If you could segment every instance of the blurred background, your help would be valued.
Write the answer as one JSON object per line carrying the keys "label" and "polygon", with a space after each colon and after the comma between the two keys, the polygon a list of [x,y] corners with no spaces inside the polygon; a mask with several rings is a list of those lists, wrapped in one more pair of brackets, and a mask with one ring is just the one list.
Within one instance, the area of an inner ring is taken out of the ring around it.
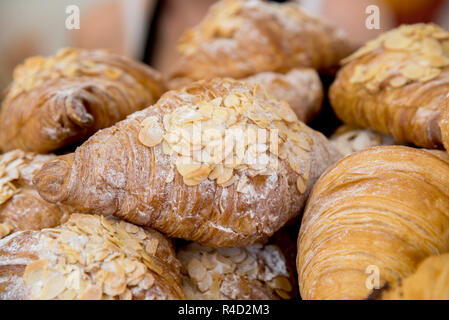
{"label": "blurred background", "polygon": [[[165,73],[176,57],[175,52],[176,42],[184,30],[198,23],[215,0],[42,0],[38,1],[20,0],[1,0],[0,8],[0,90],[4,89],[10,81],[13,68],[27,57],[35,55],[49,55],[55,53],[60,47],[71,46],[86,48],[107,48],[145,62]],[[434,22],[449,30],[449,0],[294,0],[303,6],[305,10],[312,14],[324,17],[345,29],[355,43],[359,45],[385,31],[403,23]],[[368,5],[377,5],[380,10],[380,30],[369,30],[365,27],[366,9]],[[80,30],[69,30],[64,26],[68,15],[65,8],[70,5],[77,5],[80,11]]]}

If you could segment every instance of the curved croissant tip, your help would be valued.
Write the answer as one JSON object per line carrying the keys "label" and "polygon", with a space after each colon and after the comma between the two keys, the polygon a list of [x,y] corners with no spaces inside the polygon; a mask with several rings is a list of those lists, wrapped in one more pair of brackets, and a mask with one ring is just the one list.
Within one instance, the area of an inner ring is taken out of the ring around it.
{"label": "curved croissant tip", "polygon": [[71,168],[71,161],[67,161],[67,156],[71,156],[73,159],[73,155],[66,155],[46,162],[33,178],[33,182],[42,198],[50,202],[58,202],[63,200],[67,191],[65,187],[69,180]]}

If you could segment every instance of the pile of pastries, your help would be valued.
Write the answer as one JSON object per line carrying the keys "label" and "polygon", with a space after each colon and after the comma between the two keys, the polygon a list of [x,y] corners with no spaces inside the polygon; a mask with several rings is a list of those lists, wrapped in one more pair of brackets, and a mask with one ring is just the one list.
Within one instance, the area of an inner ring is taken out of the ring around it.
{"label": "pile of pastries", "polygon": [[[179,57],[170,73],[164,75],[139,62],[105,50],[62,49],[50,57],[30,57],[15,69],[12,82],[5,92],[0,111],[0,299],[422,299],[449,299],[449,155],[444,149],[449,147],[449,32],[433,24],[405,25],[389,31],[356,50],[344,32],[319,18],[305,14],[297,3],[272,3],[259,0],[222,0],[213,5],[201,23],[184,33],[178,44]],[[320,113],[326,94],[336,115],[344,123],[330,138],[306,125]],[[336,77],[327,93],[319,76],[324,74]]]}

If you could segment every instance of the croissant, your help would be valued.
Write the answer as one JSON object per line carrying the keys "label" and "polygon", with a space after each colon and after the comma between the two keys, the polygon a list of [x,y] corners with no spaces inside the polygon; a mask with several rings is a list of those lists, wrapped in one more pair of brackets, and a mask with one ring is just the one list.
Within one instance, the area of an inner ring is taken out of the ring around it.
{"label": "croissant", "polygon": [[258,84],[266,89],[268,93],[278,100],[286,101],[297,115],[298,119],[306,123],[310,122],[321,110],[323,99],[323,87],[318,74],[314,69],[302,68],[304,69],[293,69],[287,73],[283,74],[272,72],[263,72],[242,80],[255,84]]}
{"label": "croissant", "polygon": [[425,259],[418,267],[415,273],[402,280],[402,283],[381,293],[381,299],[386,300],[449,300],[449,254],[446,253],[439,256],[432,256]]}
{"label": "croissant", "polygon": [[138,225],[149,226],[173,237],[194,241],[206,246],[217,247],[234,247],[250,245],[258,240],[269,237],[291,219],[299,215],[313,183],[326,168],[341,157],[324,136],[300,122],[288,104],[273,99],[257,86],[229,79],[214,79],[194,83],[182,89],[168,92],[153,106],[130,116],[125,120],[94,135],[72,154],[64,155],[46,163],[35,176],[34,182],[43,198],[51,202],[61,202],[83,212],[113,215]]}
{"label": "croissant", "polygon": [[295,283],[293,275],[288,268],[286,260],[280,248],[273,244],[265,244],[257,243],[247,247],[237,248],[221,248],[215,249],[192,243],[179,249],[177,257],[182,264],[183,288],[187,298],[191,300],[268,300],[289,299],[295,295]]}
{"label": "croissant", "polygon": [[7,153],[0,155],[0,238],[19,230],[38,230],[44,228],[54,227],[66,221],[72,211],[70,207],[59,204],[50,203],[42,199],[36,190],[32,183],[33,176],[41,167],[47,161],[56,157],[53,155],[40,155],[19,150],[14,150]]}
{"label": "croissant", "polygon": [[13,75],[14,80],[7,89],[0,113],[0,149],[5,152],[14,149],[20,149],[40,153],[46,153],[83,141],[99,129],[111,126],[133,112],[144,108],[154,103],[164,91],[161,74],[133,60],[102,50],[88,50],[68,48],[61,50],[54,56],[44,58],[39,56],[28,59],[16,68]]}
{"label": "croissant", "polygon": [[344,66],[339,72],[330,89],[329,95],[331,104],[336,114],[343,122],[375,130],[381,133],[393,136],[399,142],[413,143],[419,146],[430,148],[436,148],[442,145],[442,136],[439,124],[443,102],[449,88],[449,33],[434,24],[418,24],[414,25],[405,25],[383,34],[376,39],[370,42],[343,61]]}
{"label": "croissant", "polygon": [[382,287],[387,283],[393,287],[403,278],[411,275],[422,260],[429,256],[448,252],[449,217],[447,213],[449,209],[449,156],[446,152],[435,150],[431,152],[402,146],[384,146],[367,149],[348,156],[330,168],[316,183],[309,198],[303,217],[298,240],[298,250],[297,265],[301,295],[303,299],[362,299],[368,297],[374,284]]}
{"label": "croissant", "polygon": [[176,258],[172,244],[166,238],[156,231],[141,228],[116,219],[90,215],[72,214],[68,222],[58,227],[34,231],[20,231],[0,240],[0,300],[34,299],[45,300],[55,299],[66,300],[78,299],[85,300],[110,299],[184,299],[180,275],[181,265]]}
{"label": "croissant", "polygon": [[230,77],[236,79],[240,79],[263,72],[269,71],[285,73],[294,68],[303,67],[309,67],[322,71],[328,71],[336,67],[341,59],[351,53],[353,48],[344,32],[340,29],[318,18],[310,16],[304,12],[299,5],[294,3],[282,4],[271,3],[259,0],[222,0],[212,6],[206,16],[199,25],[185,32],[178,43],[179,58],[170,73],[169,78],[173,86],[178,86],[182,83],[215,77]]}
{"label": "croissant", "polygon": [[362,129],[348,125],[342,125],[335,131],[329,139],[332,144],[337,148],[339,152],[345,156],[367,148],[384,145],[390,145],[397,144],[392,137],[377,133],[366,129]]}

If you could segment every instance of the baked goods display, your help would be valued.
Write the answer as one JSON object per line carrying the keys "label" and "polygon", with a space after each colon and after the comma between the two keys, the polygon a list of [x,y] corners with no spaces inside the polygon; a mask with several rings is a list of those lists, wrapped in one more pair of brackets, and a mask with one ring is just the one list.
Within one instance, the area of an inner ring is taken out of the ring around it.
{"label": "baked goods display", "polygon": [[165,90],[159,73],[142,64],[125,57],[103,50],[86,50],[71,48],[59,50],[56,55],[45,58],[40,56],[29,58],[14,70],[13,81],[6,91],[0,112],[0,149],[4,152],[14,149],[43,153],[55,151],[65,146],[82,142],[97,130],[110,126],[136,111],[153,104]]}
{"label": "baked goods display", "polygon": [[449,32],[433,24],[404,25],[386,32],[353,52],[351,41],[342,30],[321,19],[308,15],[295,2],[277,3],[260,0],[222,0],[213,5],[201,22],[183,34],[178,43],[179,56],[171,73],[163,75],[144,64],[103,49],[61,49],[53,57],[31,57],[15,69],[12,80],[3,97],[0,112],[0,300],[20,299],[91,300],[95,299],[198,300],[376,299],[380,300],[449,299],[449,152],[449,114]]}
{"label": "baked goods display", "polygon": [[15,231],[22,230],[36,230],[54,227],[66,221],[72,211],[70,207],[62,205],[58,203],[49,203],[41,198],[32,183],[34,175],[41,167],[45,162],[56,157],[53,155],[40,155],[18,150],[14,150],[0,155],[0,239],[5,236]]}
{"label": "baked goods display", "polygon": [[302,299],[365,299],[370,293],[371,289],[366,283],[370,275],[368,267],[378,271],[380,288],[387,283],[391,286],[397,285],[399,280],[412,274],[422,260],[429,256],[448,252],[449,248],[447,237],[449,230],[449,155],[442,151],[429,151],[400,146],[381,146],[358,152],[343,159],[328,170],[318,181],[314,187],[305,210],[298,240],[298,250],[297,265]]}
{"label": "baked goods display", "polygon": [[98,132],[73,153],[58,157],[46,163],[35,176],[34,182],[44,200],[73,206],[79,212],[113,215],[139,225],[150,226],[172,237],[181,238],[214,247],[234,247],[248,245],[270,236],[299,214],[304,205],[312,185],[325,169],[341,157],[324,136],[300,122],[288,104],[274,99],[258,86],[229,79],[213,79],[194,83],[179,90],[166,92],[155,105],[133,115],[111,127]]}
{"label": "baked goods display", "polygon": [[187,299],[198,300],[267,300],[290,299],[297,294],[295,280],[293,275],[280,248],[274,244],[265,244],[257,243],[247,247],[235,248],[210,248],[193,243],[179,249],[177,257],[182,264],[183,286]]}
{"label": "baked goods display", "polygon": [[337,148],[340,153],[346,156],[355,152],[363,150],[372,147],[384,145],[390,145],[397,144],[391,136],[380,134],[370,130],[365,129],[361,129],[350,125],[343,125],[339,127],[329,139],[332,144]]}
{"label": "baked goods display", "polygon": [[437,256],[432,256],[427,258],[420,264],[415,272],[407,278],[403,279],[401,284],[391,288],[387,288],[381,292],[380,298],[384,300],[449,300],[449,255],[448,253]]}
{"label": "baked goods display", "polygon": [[33,299],[44,300],[57,299],[66,300],[79,299],[84,300],[117,299],[125,300],[136,299],[184,299],[181,283],[180,272],[181,266],[175,255],[174,249],[170,241],[154,230],[140,228],[122,221],[91,215],[73,214],[67,222],[59,227],[34,231],[25,231],[17,232],[0,241],[0,299]]}
{"label": "baked goods display", "polygon": [[179,58],[169,76],[171,86],[178,86],[187,82],[215,77],[228,77],[239,79],[268,71],[284,73],[294,68],[303,67],[310,67],[325,72],[336,67],[340,60],[352,52],[353,47],[343,30],[336,27],[318,18],[306,14],[299,5],[292,2],[283,4],[279,4],[258,0],[222,0],[212,6],[208,13],[199,25],[185,32],[178,43]]}
{"label": "baked goods display", "polygon": [[449,86],[449,32],[433,24],[417,24],[415,25],[404,25],[391,31],[386,32],[376,39],[369,42],[349,57],[343,60],[344,66],[339,72],[329,92],[330,100],[335,113],[343,122],[375,130],[381,133],[393,136],[399,142],[412,143],[418,146],[429,148],[435,148],[442,145],[442,135],[439,123],[442,110]]}

